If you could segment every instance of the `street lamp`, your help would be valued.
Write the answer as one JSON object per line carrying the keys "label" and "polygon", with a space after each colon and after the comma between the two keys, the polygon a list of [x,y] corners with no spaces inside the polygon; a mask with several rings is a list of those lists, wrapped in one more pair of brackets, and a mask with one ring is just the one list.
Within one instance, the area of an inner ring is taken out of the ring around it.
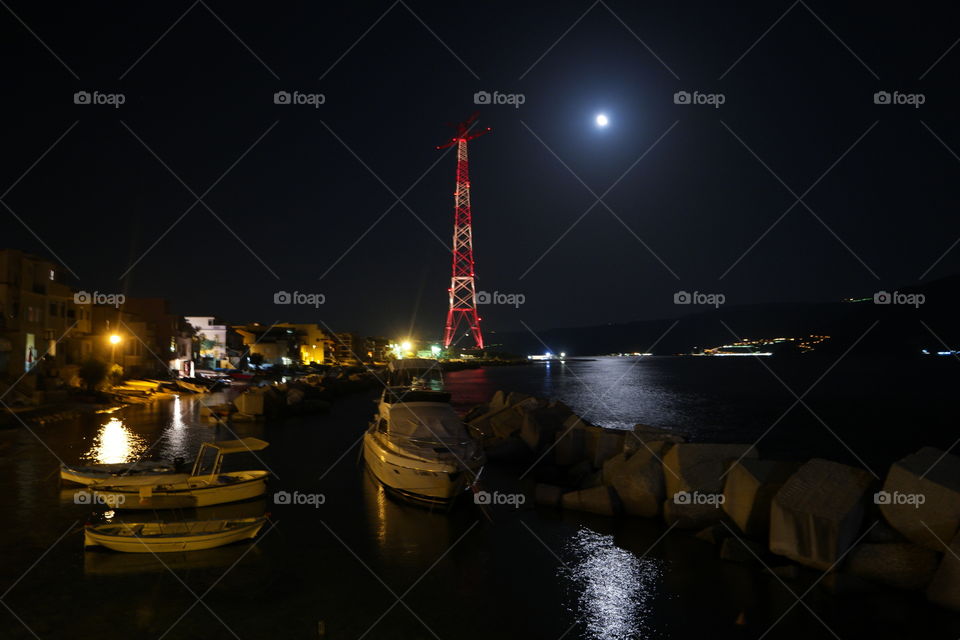
{"label": "street lamp", "polygon": [[116,345],[120,343],[122,339],[120,335],[115,333],[110,335],[108,339],[111,345],[111,365],[116,365],[115,354]]}

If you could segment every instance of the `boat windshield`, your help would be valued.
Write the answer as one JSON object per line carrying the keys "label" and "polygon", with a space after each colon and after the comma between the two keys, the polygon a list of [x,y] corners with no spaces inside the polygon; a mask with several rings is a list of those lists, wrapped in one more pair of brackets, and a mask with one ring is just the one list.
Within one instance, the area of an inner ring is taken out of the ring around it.
{"label": "boat windshield", "polygon": [[387,428],[388,434],[421,440],[425,442],[458,443],[469,440],[469,436],[461,419],[449,405],[441,404],[421,404],[402,404],[394,405],[390,412],[390,419]]}
{"label": "boat windshield", "polygon": [[418,390],[439,391],[443,390],[443,379],[440,364],[437,360],[423,359],[393,360],[388,367],[388,386],[395,387],[403,387]]}

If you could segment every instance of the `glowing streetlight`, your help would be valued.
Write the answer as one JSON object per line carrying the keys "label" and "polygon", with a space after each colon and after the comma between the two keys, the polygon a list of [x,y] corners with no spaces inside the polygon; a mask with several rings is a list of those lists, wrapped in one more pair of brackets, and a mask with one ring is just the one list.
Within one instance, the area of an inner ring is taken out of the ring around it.
{"label": "glowing streetlight", "polygon": [[597,127],[606,127],[609,123],[609,119],[605,114],[601,113],[596,116],[595,120]]}
{"label": "glowing streetlight", "polygon": [[401,348],[404,352],[408,352],[412,350],[412,345],[410,341],[405,341],[401,343]]}
{"label": "glowing streetlight", "polygon": [[111,334],[109,337],[109,342],[114,345],[115,345],[121,342],[121,337],[117,334]]}

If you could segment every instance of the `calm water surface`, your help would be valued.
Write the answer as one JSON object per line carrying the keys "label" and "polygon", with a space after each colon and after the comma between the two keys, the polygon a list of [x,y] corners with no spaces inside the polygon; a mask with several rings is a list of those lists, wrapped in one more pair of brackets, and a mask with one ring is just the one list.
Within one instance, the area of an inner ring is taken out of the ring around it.
{"label": "calm water surface", "polygon": [[[797,600],[778,580],[753,568],[718,562],[716,548],[655,521],[612,519],[524,506],[492,508],[490,521],[469,503],[448,513],[434,512],[390,500],[357,463],[358,441],[374,409],[374,393],[339,400],[327,415],[278,422],[217,427],[198,418],[200,404],[220,401],[218,396],[187,396],[51,425],[0,431],[0,507],[4,515],[0,543],[0,636],[4,638],[518,638],[758,638]],[[245,453],[228,461],[228,468],[269,468],[274,474],[268,490],[324,494],[323,505],[273,505],[273,498],[163,517],[228,517],[271,512],[272,527],[256,543],[163,557],[83,551],[80,528],[93,511],[57,482],[58,461],[130,461],[145,453],[191,459],[200,442],[250,435],[270,441],[258,460]],[[620,359],[465,371],[448,374],[447,382],[461,408],[484,401],[499,387],[561,398],[597,423],[618,427],[643,422],[677,429],[693,439],[754,440],[796,400],[775,377],[754,361],[735,359]],[[801,406],[777,423],[761,443],[768,450],[803,455],[809,448],[838,459],[850,455],[847,445],[880,469],[886,456],[912,450],[915,441],[932,438],[954,414],[947,411],[956,371],[879,371],[869,362],[837,367],[805,400],[818,418]],[[919,595],[890,593],[833,600],[816,590],[803,599],[840,638],[914,637],[923,628],[925,637],[957,638],[957,617],[927,605]],[[833,632],[798,604],[768,633],[767,638],[834,638]],[[829,367],[812,361],[794,365],[779,364],[776,374],[800,395]],[[515,480],[523,469],[489,469],[485,479],[489,489],[509,492],[531,489]],[[914,420],[901,423],[912,406]],[[846,443],[830,435],[821,419]]]}

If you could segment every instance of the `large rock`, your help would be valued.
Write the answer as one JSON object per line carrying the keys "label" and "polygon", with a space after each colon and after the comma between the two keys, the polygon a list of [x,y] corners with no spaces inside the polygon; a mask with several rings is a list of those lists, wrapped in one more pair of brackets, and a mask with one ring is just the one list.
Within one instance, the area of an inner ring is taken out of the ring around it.
{"label": "large rock", "polygon": [[667,444],[662,442],[650,442],[650,450],[638,451],[628,458],[624,452],[606,461],[603,470],[603,480],[614,488],[623,504],[625,512],[630,515],[645,517],[655,517],[659,514],[664,500],[665,492],[664,476],[659,457],[660,453]]}
{"label": "large rock", "polygon": [[506,397],[505,401],[507,406],[514,406],[528,400],[533,400],[533,404],[537,404],[537,400],[528,394],[525,394],[517,392],[510,392]]}
{"label": "large rock", "polygon": [[558,433],[554,449],[554,458],[557,465],[562,466],[572,465],[585,459],[583,430],[563,430]]}
{"label": "large rock", "polygon": [[560,425],[551,413],[543,409],[522,410],[523,421],[519,436],[531,450],[535,452],[541,451],[552,444]]}
{"label": "large rock", "polygon": [[625,434],[624,430],[602,429],[599,435],[596,448],[593,459],[593,466],[601,469],[605,461],[615,456],[623,451]]}
{"label": "large rock", "polygon": [[770,461],[746,458],[731,467],[727,474],[724,489],[724,501],[722,506],[725,511],[744,534],[757,537],[766,537],[769,531],[770,507],[773,497],[790,476],[799,468],[799,464],[790,462]]}
{"label": "large rock", "polygon": [[524,418],[522,412],[515,407],[507,407],[507,408],[490,416],[489,421],[490,426],[495,437],[505,439],[515,434],[519,433],[523,425]]}
{"label": "large rock", "polygon": [[637,423],[632,430],[628,430],[625,437],[623,451],[629,455],[637,451],[646,449],[645,443],[654,442],[681,443],[685,442],[683,437],[668,430]]}
{"label": "large rock", "polygon": [[766,549],[757,543],[752,541],[731,536],[723,539],[721,545],[720,556],[722,560],[744,564],[757,565],[763,565],[762,557],[766,554]]}
{"label": "large rock", "polygon": [[561,422],[565,421],[568,417],[574,413],[570,407],[560,400],[552,400],[547,404],[547,408],[559,418]]}
{"label": "large rock", "polygon": [[564,423],[557,436],[556,444],[554,448],[555,463],[561,466],[574,464],[587,458],[586,447],[586,431],[585,427],[590,426],[574,414],[571,414]]}
{"label": "large rock", "polygon": [[628,459],[626,454],[621,452],[605,461],[602,466],[602,479],[604,484],[611,485],[614,477],[621,472]]}
{"label": "large rock", "polygon": [[538,483],[535,487],[535,500],[537,504],[554,507],[560,507],[561,501],[564,491],[561,487],[554,485],[542,483]]}
{"label": "large rock", "polygon": [[847,556],[844,566],[846,572],[877,583],[896,588],[915,590],[922,589],[928,585],[936,572],[939,558],[937,553],[921,546],[909,543],[899,543],[879,544],[865,543],[857,546]]}
{"label": "large rock", "polygon": [[483,415],[473,419],[467,424],[478,433],[484,441],[499,441],[519,431],[522,426],[523,418],[519,412],[510,407],[493,408]]}
{"label": "large rock", "polygon": [[868,494],[873,484],[873,477],[867,471],[823,459],[813,459],[802,466],[782,487],[773,498],[771,509],[770,550],[776,554],[785,556],[801,564],[821,570],[829,570],[858,537],[863,518]]}
{"label": "large rock", "polygon": [[697,492],[703,494],[722,494],[724,482],[724,474],[731,463],[741,458],[757,458],[757,450],[749,445],[739,444],[694,444],[678,443],[669,448],[663,457],[664,475],[668,497],[681,492]]}
{"label": "large rock", "polygon": [[948,550],[946,549],[941,562],[926,592],[929,600],[942,606],[960,612],[960,533],[953,538]]}
{"label": "large rock", "polygon": [[505,408],[508,406],[506,401],[507,395],[504,391],[498,389],[494,394],[489,403],[489,412],[496,412]]}
{"label": "large rock", "polygon": [[943,551],[945,544],[954,538],[960,528],[960,458],[931,447],[925,448],[891,465],[882,490],[875,497],[886,520],[898,531],[910,540],[935,551]]}
{"label": "large rock", "polygon": [[562,497],[562,505],[564,509],[576,510],[611,516],[616,514],[617,508],[616,497],[611,489],[604,485],[566,493]]}
{"label": "large rock", "polygon": [[[683,529],[702,529],[720,522],[724,518],[724,513],[719,504],[712,502],[697,503],[693,502],[686,502],[681,499],[677,500],[675,496],[684,495],[684,492],[672,496],[668,495],[663,504],[663,513],[664,521],[668,524]],[[722,494],[709,494],[716,497],[722,498]]]}

